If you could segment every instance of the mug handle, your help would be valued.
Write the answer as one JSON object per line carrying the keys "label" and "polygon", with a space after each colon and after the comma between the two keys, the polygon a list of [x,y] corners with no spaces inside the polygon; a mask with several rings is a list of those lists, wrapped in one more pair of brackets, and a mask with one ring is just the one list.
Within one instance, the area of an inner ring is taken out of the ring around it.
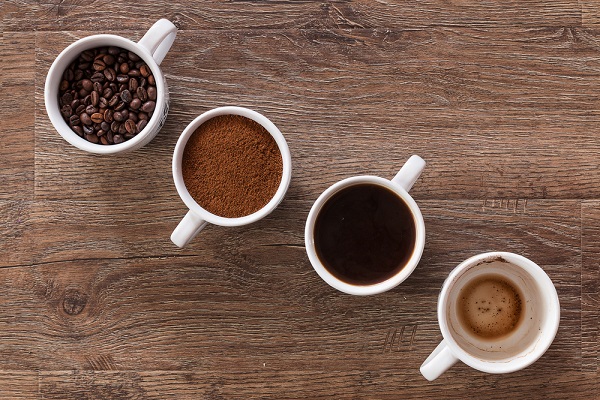
{"label": "mug handle", "polygon": [[458,359],[451,351],[443,339],[436,348],[423,363],[420,368],[420,372],[427,380],[432,381],[436,379],[456,363]]}
{"label": "mug handle", "polygon": [[180,222],[171,235],[171,241],[176,245],[181,248],[188,244],[208,223],[196,214],[190,210],[186,215]]}
{"label": "mug handle", "polygon": [[177,31],[177,27],[173,23],[166,19],[160,19],[150,28],[138,43],[141,46],[145,47],[150,53],[158,65],[160,65],[173,43],[175,39]]}
{"label": "mug handle", "polygon": [[391,181],[399,185],[403,188],[408,192],[412,187],[421,174],[425,167],[426,163],[422,158],[417,155],[412,155],[396,175]]}

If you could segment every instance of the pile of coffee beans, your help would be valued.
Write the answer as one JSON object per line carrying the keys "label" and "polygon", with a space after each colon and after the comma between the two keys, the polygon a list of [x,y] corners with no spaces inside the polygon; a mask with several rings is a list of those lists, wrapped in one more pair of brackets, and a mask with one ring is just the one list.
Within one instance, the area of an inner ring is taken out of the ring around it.
{"label": "pile of coffee beans", "polygon": [[78,57],[65,71],[59,89],[59,101],[63,118],[75,133],[92,143],[106,145],[119,144],[134,137],[145,128],[155,109],[157,96],[156,82],[147,64],[137,54],[118,47],[99,47],[82,52]]}

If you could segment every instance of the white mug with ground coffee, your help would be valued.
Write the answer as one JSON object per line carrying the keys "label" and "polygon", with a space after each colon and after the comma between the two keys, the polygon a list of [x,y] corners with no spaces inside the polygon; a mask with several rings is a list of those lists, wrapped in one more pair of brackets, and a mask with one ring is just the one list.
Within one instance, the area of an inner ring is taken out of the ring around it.
{"label": "white mug with ground coffee", "polygon": [[425,226],[419,207],[408,193],[424,169],[425,161],[414,154],[391,181],[376,176],[358,176],[345,179],[328,188],[314,203],[307,219],[305,230],[305,246],[311,264],[320,277],[332,287],[348,294],[361,295],[371,295],[390,290],[405,280],[415,269],[421,257],[425,242]]}
{"label": "white mug with ground coffee", "polygon": [[230,106],[217,108],[206,112],[195,119],[185,128],[175,147],[172,166],[175,185],[180,196],[189,210],[172,233],[171,240],[179,247],[185,246],[209,223],[224,226],[242,226],[259,220],[274,210],[283,199],[291,179],[291,156],[285,138],[274,124],[261,114],[247,108]]}
{"label": "white mug with ground coffee", "polygon": [[159,66],[175,40],[177,29],[169,20],[161,19],[150,28],[138,43],[116,35],[103,34],[86,37],[75,42],[63,50],[54,61],[47,75],[44,94],[46,109],[50,120],[57,131],[66,141],[85,151],[100,154],[115,154],[140,148],[152,140],[165,122],[169,106],[169,96],[166,81]]}
{"label": "white mug with ground coffee", "polygon": [[423,376],[430,381],[436,379],[459,360],[480,371],[491,373],[509,373],[525,368],[541,357],[550,346],[557,332],[560,318],[560,307],[557,292],[549,277],[539,266],[528,259],[516,254],[504,252],[492,252],[478,255],[465,261],[455,268],[444,282],[438,301],[438,319],[443,340],[419,368]]}

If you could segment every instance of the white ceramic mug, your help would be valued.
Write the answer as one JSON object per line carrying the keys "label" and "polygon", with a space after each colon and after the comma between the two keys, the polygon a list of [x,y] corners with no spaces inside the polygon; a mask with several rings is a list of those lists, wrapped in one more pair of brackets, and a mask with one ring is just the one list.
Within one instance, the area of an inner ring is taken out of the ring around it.
{"label": "white ceramic mug", "polygon": [[[165,19],[160,19],[150,28],[138,43],[120,36],[105,34],[95,35],[80,39],[63,50],[55,60],[50,68],[46,79],[44,95],[46,108],[50,120],[57,131],[65,140],[82,150],[99,154],[113,154],[138,149],[150,142],[164,125],[169,108],[169,94],[165,78],[159,66],[176,38],[177,28],[171,22]],[[110,145],[94,144],[77,135],[64,120],[61,114],[58,96],[60,83],[64,72],[67,68],[83,51],[104,46],[116,46],[132,52],[139,56],[150,68],[156,82],[157,96],[155,109],[146,127],[133,138],[122,143]]]}
{"label": "white ceramic mug", "polygon": [[[291,178],[291,155],[285,138],[276,126],[267,118],[255,111],[241,107],[228,106],[214,109],[206,112],[194,119],[183,131],[175,147],[172,165],[173,177],[177,191],[189,210],[172,233],[171,238],[172,242],[180,247],[186,246],[208,223],[223,226],[241,226],[255,222],[266,216],[276,208],[283,199],[288,188]],[[249,215],[236,218],[227,218],[216,215],[203,208],[190,195],[185,185],[182,173],[182,160],[185,147],[190,137],[205,121],[220,115],[240,115],[253,120],[263,126],[273,137],[281,153],[283,170],[279,186],[273,198],[261,209]]]}
{"label": "white ceramic mug", "polygon": [[[359,176],[348,178],[334,184],[321,194],[312,207],[308,216],[305,228],[305,246],[311,264],[320,277],[333,288],[349,294],[358,295],[370,295],[380,293],[392,289],[404,281],[413,272],[421,258],[425,243],[425,225],[420,209],[408,192],[412,187],[422,172],[425,166],[425,161],[420,157],[413,154],[391,181],[386,179],[374,176]],[[411,255],[404,267],[394,275],[382,282],[368,285],[356,285],[345,282],[337,278],[323,266],[315,250],[314,230],[317,217],[324,204],[337,192],[350,186],[366,183],[379,185],[389,189],[402,199],[409,208],[415,223],[415,244]]]}
{"label": "white ceramic mug", "polygon": [[[444,282],[438,301],[438,320],[443,340],[419,368],[425,378],[431,381],[437,378],[459,360],[480,371],[490,373],[507,373],[517,371],[530,365],[542,356],[550,346],[557,332],[560,318],[560,307],[557,292],[552,282],[545,272],[538,265],[526,258],[516,254],[504,252],[492,252],[478,255],[468,259],[455,268]],[[489,274],[498,275],[513,283],[524,298],[521,302],[523,315],[515,330],[498,339],[486,340],[471,333],[460,323],[457,302],[462,289],[479,276]]]}

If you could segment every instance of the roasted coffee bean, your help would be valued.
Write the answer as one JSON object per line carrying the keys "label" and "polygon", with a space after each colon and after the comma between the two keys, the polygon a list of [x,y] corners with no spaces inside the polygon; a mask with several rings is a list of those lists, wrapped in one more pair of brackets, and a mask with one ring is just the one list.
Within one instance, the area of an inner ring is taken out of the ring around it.
{"label": "roasted coffee bean", "polygon": [[84,72],[81,70],[79,69],[74,72],[74,78],[72,78],[76,81],[78,81],[82,79],[84,75]]}
{"label": "roasted coffee bean", "polygon": [[108,106],[111,107],[115,107],[119,102],[119,96],[115,94],[115,95],[112,96],[108,102]]}
{"label": "roasted coffee bean", "polygon": [[83,131],[84,135],[87,134],[93,134],[94,132],[94,130],[92,126],[83,125]]}
{"label": "roasted coffee bean", "polygon": [[120,48],[113,46],[109,46],[107,50],[108,54],[115,56],[119,54],[120,52]]}
{"label": "roasted coffee bean", "polygon": [[127,74],[129,71],[129,65],[126,63],[122,63],[119,67],[120,72],[123,74]]}
{"label": "roasted coffee bean", "polygon": [[130,119],[127,119],[124,124],[127,132],[130,134],[134,134],[137,133],[137,129],[136,125],[134,121]]}
{"label": "roasted coffee bean", "polygon": [[92,121],[90,117],[87,113],[81,113],[79,116],[80,122],[86,125],[91,125],[92,123]]}
{"label": "roasted coffee bean", "polygon": [[70,104],[70,105],[72,109],[76,109],[80,104],[80,100],[78,99],[74,99]]}
{"label": "roasted coffee bean", "polygon": [[113,90],[109,87],[108,87],[104,89],[102,93],[102,97],[107,98],[105,99],[110,99],[113,95]]}
{"label": "roasted coffee bean", "polygon": [[106,134],[107,132],[103,130],[99,129],[101,130],[97,130],[96,133],[97,136],[102,136]]}
{"label": "roasted coffee bean", "polygon": [[99,140],[98,136],[92,133],[93,134],[87,134],[85,135],[85,139],[92,143],[96,144],[100,141]]}
{"label": "roasted coffee bean", "polygon": [[115,136],[114,134],[113,140],[115,144],[118,144],[124,142],[124,140],[122,136],[118,134],[116,134]]}
{"label": "roasted coffee bean", "polygon": [[120,97],[122,101],[126,103],[130,103],[132,100],[132,96],[130,91],[129,90],[125,90],[121,92]]}
{"label": "roasted coffee bean", "polygon": [[97,91],[100,94],[102,92],[103,88],[103,84],[99,82],[94,82],[93,85],[93,91]]}
{"label": "roasted coffee bean", "polygon": [[86,107],[84,104],[81,104],[76,108],[75,113],[78,115],[84,112]]}
{"label": "roasted coffee bean", "polygon": [[104,117],[103,114],[99,113],[95,113],[91,115],[91,120],[95,123],[101,123],[104,121]]}
{"label": "roasted coffee bean", "polygon": [[61,98],[61,103],[64,105],[68,105],[73,101],[73,97],[70,92],[67,92],[63,94]]}
{"label": "roasted coffee bean", "polygon": [[61,107],[61,113],[65,119],[69,119],[72,114],[72,110],[71,106],[67,104]]}
{"label": "roasted coffee bean", "polygon": [[127,83],[129,80],[129,76],[127,75],[118,75],[117,78],[117,82],[122,83]]}
{"label": "roasted coffee bean", "polygon": [[110,129],[110,124],[108,122],[104,121],[102,121],[100,125],[100,129],[104,130],[105,131],[111,130]]}
{"label": "roasted coffee bean", "polygon": [[104,75],[106,80],[109,81],[115,81],[117,75],[114,69],[112,68],[106,68],[103,72]]}
{"label": "roasted coffee bean", "polygon": [[137,127],[137,131],[140,132],[147,126],[147,121],[145,120],[139,120],[136,125]]}
{"label": "roasted coffee bean", "polygon": [[105,137],[106,137],[107,141],[111,144],[115,143],[113,141],[113,137],[114,133],[111,131],[109,131]]}
{"label": "roasted coffee bean", "polygon": [[113,118],[114,112],[114,111],[110,109],[107,109],[104,113],[103,118],[105,122],[110,124],[111,123],[114,121],[114,116]]}
{"label": "roasted coffee bean", "polygon": [[79,125],[75,125],[77,126],[72,126],[71,128],[78,136],[82,137],[83,135],[83,130],[81,126]]}
{"label": "roasted coffee bean", "polygon": [[148,99],[148,95],[147,90],[143,87],[138,87],[138,90],[137,88],[136,93],[139,99],[143,102],[147,101]]}
{"label": "roasted coffee bean", "polygon": [[147,78],[147,81],[149,85],[153,85],[154,86],[156,84],[155,79],[153,75],[149,75]]}
{"label": "roasted coffee bean", "polygon": [[98,71],[93,74],[90,79],[93,82],[97,82],[102,83],[105,81],[105,77],[103,73],[103,72]]}
{"label": "roasted coffee bean", "polygon": [[126,108],[120,111],[120,112],[122,116],[123,116],[125,120],[129,117],[129,110]]}
{"label": "roasted coffee bean", "polygon": [[74,74],[73,70],[69,68],[70,69],[65,70],[65,71],[63,74],[63,78],[68,82],[70,82],[74,80]]}
{"label": "roasted coffee bean", "polygon": [[135,93],[136,91],[139,86],[138,80],[136,79],[130,79],[128,83],[128,89],[131,93]]}
{"label": "roasted coffee bean", "polygon": [[93,62],[93,69],[97,71],[102,71],[106,68],[106,64],[100,59],[98,59]]}
{"label": "roasted coffee bean", "polygon": [[119,127],[118,133],[122,135],[123,135],[127,132],[124,124],[121,124]]}
{"label": "roasted coffee bean", "polygon": [[156,103],[153,101],[148,101],[141,105],[141,110],[147,113],[149,113],[153,111],[155,107]]}
{"label": "roasted coffee bean", "polygon": [[147,85],[147,81],[146,78],[142,77],[140,77],[139,80],[139,86],[144,87],[148,86]]}
{"label": "roasted coffee bean", "polygon": [[118,122],[122,122],[124,119],[123,114],[122,116],[121,112],[116,111],[113,115],[114,120]]}
{"label": "roasted coffee bean", "polygon": [[124,136],[124,138],[125,140],[129,140],[135,137],[135,134],[126,133]]}
{"label": "roasted coffee bean", "polygon": [[81,88],[87,90],[88,92],[92,92],[90,91],[94,90],[94,84],[89,79],[85,79],[81,81]]}
{"label": "roasted coffee bean", "polygon": [[101,136],[100,139],[101,144],[105,145],[109,145],[110,144],[106,136]]}
{"label": "roasted coffee bean", "polygon": [[128,57],[130,60],[135,62],[136,61],[140,60],[140,57],[136,54],[130,51],[128,53]]}
{"label": "roasted coffee bean", "polygon": [[139,67],[140,73],[143,77],[148,77],[151,73],[151,72],[150,68],[146,65],[141,65],[143,66]]}
{"label": "roasted coffee bean", "polygon": [[120,123],[116,121],[113,121],[111,124],[110,130],[113,132],[118,132],[120,125]]}
{"label": "roasted coffee bean", "polygon": [[143,112],[139,112],[138,114],[138,118],[141,120],[145,120],[147,121],[149,119],[148,114],[147,114]]}
{"label": "roasted coffee bean", "polygon": [[80,98],[84,98],[89,95],[90,92],[82,88],[82,89],[79,90],[78,94]]}
{"label": "roasted coffee bean", "polygon": [[99,95],[97,91],[93,91],[90,95],[91,99],[91,105],[94,106],[98,106],[100,96]]}
{"label": "roasted coffee bean", "polygon": [[151,100],[155,101],[157,98],[157,92],[155,87],[151,86],[147,89],[148,94],[148,98]]}
{"label": "roasted coffee bean", "polygon": [[99,102],[99,104],[98,104],[100,108],[107,108],[108,104],[108,102],[106,98],[104,97],[100,97]]}
{"label": "roasted coffee bean", "polygon": [[90,105],[86,107],[85,112],[89,115],[93,114],[98,112],[98,109],[92,105],[90,103]]}
{"label": "roasted coffee bean", "polygon": [[120,101],[114,108],[115,111],[119,111],[125,108],[126,107],[126,103],[122,101]]}
{"label": "roasted coffee bean", "polygon": [[69,124],[72,126],[79,125],[81,122],[79,116],[76,114],[72,115],[71,116],[69,119]]}
{"label": "roasted coffee bean", "polygon": [[69,83],[67,80],[62,80],[60,84],[59,89],[60,91],[64,91],[68,89],[70,84]]}
{"label": "roasted coffee bean", "polygon": [[139,77],[140,75],[140,71],[137,69],[131,69],[128,73],[129,76],[132,77]]}
{"label": "roasted coffee bean", "polygon": [[95,56],[95,52],[92,50],[86,50],[80,54],[80,58],[85,61],[87,62],[91,61],[94,57]]}
{"label": "roasted coffee bean", "polygon": [[132,100],[129,105],[130,107],[131,108],[135,110],[139,109],[142,103],[142,101],[138,98],[136,98]]}
{"label": "roasted coffee bean", "polygon": [[132,120],[136,123],[138,122],[138,117],[136,112],[132,111],[130,112],[129,113],[128,118]]}
{"label": "roasted coffee bean", "polygon": [[108,66],[109,65],[110,65],[114,64],[115,60],[114,56],[109,54],[107,54],[102,57],[103,62]]}

